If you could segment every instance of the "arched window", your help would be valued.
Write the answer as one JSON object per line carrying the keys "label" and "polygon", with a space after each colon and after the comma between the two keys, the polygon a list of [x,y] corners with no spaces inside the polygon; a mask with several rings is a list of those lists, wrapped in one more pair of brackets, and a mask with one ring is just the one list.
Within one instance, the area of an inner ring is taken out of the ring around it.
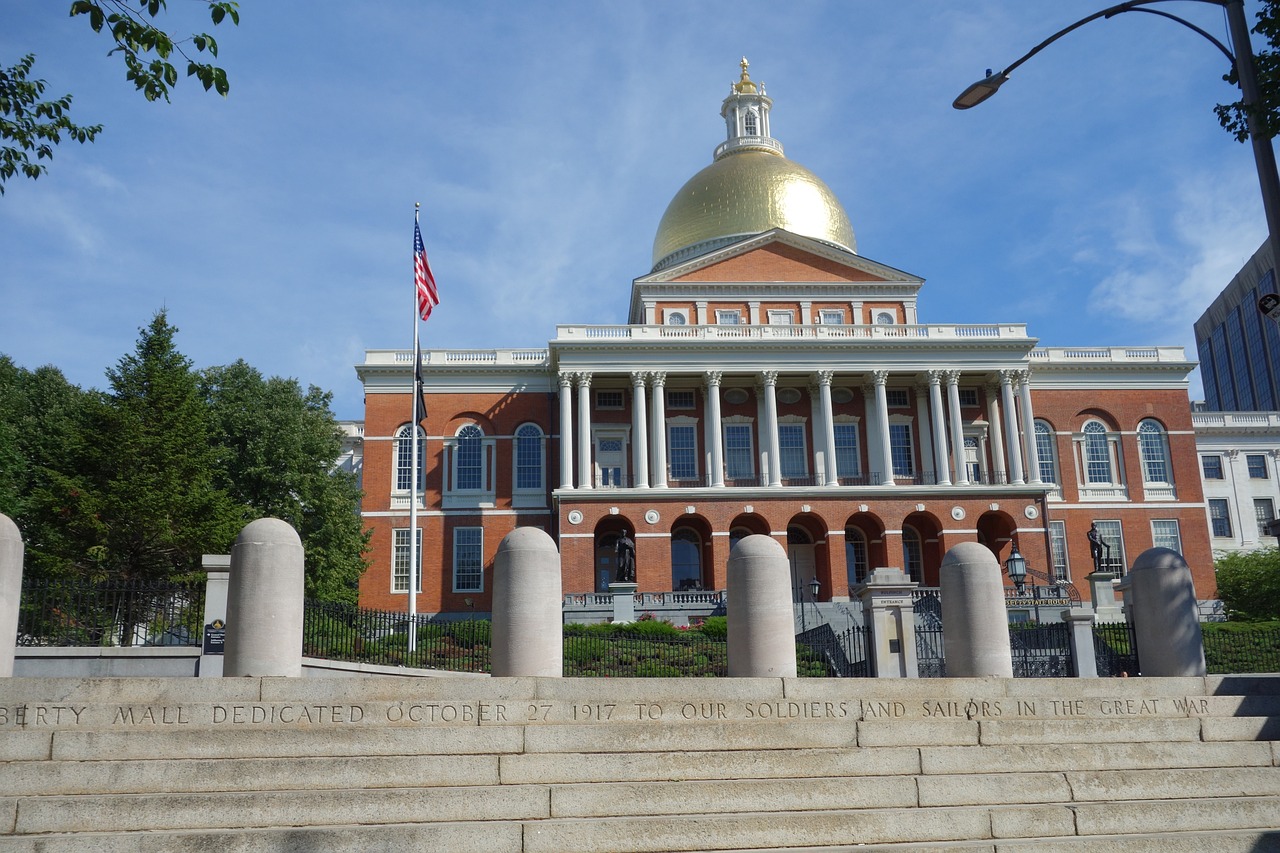
{"label": "arched window", "polygon": [[912,527],[904,525],[902,533],[904,570],[912,580],[918,583],[922,582],[923,574],[923,558],[921,537],[918,531]]}
{"label": "arched window", "polygon": [[540,491],[544,489],[544,451],[543,432],[536,424],[525,424],[518,428],[515,435],[515,490],[536,490]]}
{"label": "arched window", "polygon": [[1161,425],[1154,420],[1147,419],[1138,424],[1138,441],[1144,479],[1148,483],[1168,484],[1172,482],[1169,460],[1167,434]]}
{"label": "arched window", "polygon": [[1053,430],[1046,422],[1037,420],[1034,425],[1035,444],[1039,477],[1042,482],[1055,484],[1059,483],[1056,450]]}
{"label": "arched window", "polygon": [[729,540],[730,544],[730,550],[740,541],[748,536],[752,535],[752,531],[744,527],[735,527],[730,530]]}
{"label": "arched window", "polygon": [[878,312],[875,317],[875,323],[879,325],[891,325],[895,324],[895,318],[893,314],[889,312]]}
{"label": "arched window", "polygon": [[689,528],[679,528],[673,532],[671,539],[672,588],[676,591],[685,590],[696,590],[702,588],[702,540],[697,532]]}
{"label": "arched window", "polygon": [[395,490],[409,492],[414,486],[412,459],[413,446],[411,437],[415,432],[418,437],[418,464],[416,488],[419,493],[425,491],[425,438],[422,428],[405,424],[396,431],[394,471],[395,469]]}
{"label": "arched window", "polygon": [[455,464],[454,489],[459,490],[481,490],[484,484],[483,469],[483,433],[479,427],[469,423],[458,431],[454,456]]}
{"label": "arched window", "polygon": [[744,118],[744,123],[745,135],[752,136],[758,135],[758,122],[756,113],[753,111],[748,111]]}
{"label": "arched window", "polygon": [[845,531],[847,574],[848,583],[850,587],[863,583],[867,580],[869,572],[867,543],[865,535],[860,529],[853,527],[847,527]]}
{"label": "arched window", "polygon": [[1098,421],[1090,421],[1084,425],[1084,448],[1086,467],[1086,483],[1108,484],[1114,483],[1110,446],[1106,427]]}

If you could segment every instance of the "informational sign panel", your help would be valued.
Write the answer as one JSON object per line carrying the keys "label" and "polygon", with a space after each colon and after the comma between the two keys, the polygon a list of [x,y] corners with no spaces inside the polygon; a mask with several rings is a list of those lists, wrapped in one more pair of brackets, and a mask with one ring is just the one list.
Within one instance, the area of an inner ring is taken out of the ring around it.
{"label": "informational sign panel", "polygon": [[221,619],[216,619],[212,622],[205,625],[203,648],[203,653],[207,655],[224,655],[225,639],[225,624]]}

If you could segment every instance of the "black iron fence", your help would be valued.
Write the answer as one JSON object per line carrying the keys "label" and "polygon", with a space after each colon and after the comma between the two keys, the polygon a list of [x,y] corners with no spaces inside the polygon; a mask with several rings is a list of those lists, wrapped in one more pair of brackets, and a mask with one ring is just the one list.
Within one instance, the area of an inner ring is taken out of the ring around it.
{"label": "black iron fence", "polygon": [[[490,671],[490,623],[486,620],[460,621],[433,621],[420,614],[411,622],[406,613],[361,608],[349,605],[308,600],[304,605],[303,655],[341,661],[476,673]],[[409,634],[411,624],[416,628],[416,649],[409,651]]]}
{"label": "black iron fence", "polygon": [[1220,623],[1203,626],[1204,647],[1207,669],[1210,674],[1269,673],[1280,672],[1280,626],[1273,623],[1265,624],[1237,623]]}
{"label": "black iron fence", "polygon": [[1132,623],[1122,622],[1120,623],[1098,624],[1093,625],[1095,656],[1098,676],[1105,677],[1138,676],[1139,666]]}
{"label": "black iron fence", "polygon": [[1009,625],[1013,677],[1029,678],[1068,677],[1073,674],[1069,627],[1066,623],[1047,623],[1032,625]]}
{"label": "black iron fence", "polygon": [[67,647],[130,646],[197,646],[201,644],[205,582],[177,583],[167,581],[56,579],[24,579],[19,610],[17,643],[21,646]]}

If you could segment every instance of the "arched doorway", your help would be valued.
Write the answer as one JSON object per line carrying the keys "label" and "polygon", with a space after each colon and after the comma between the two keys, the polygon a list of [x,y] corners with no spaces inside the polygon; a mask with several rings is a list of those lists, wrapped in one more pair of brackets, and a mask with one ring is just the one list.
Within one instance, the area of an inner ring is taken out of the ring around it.
{"label": "arched doorway", "polygon": [[622,516],[610,516],[598,522],[594,535],[594,563],[593,568],[594,586],[595,592],[608,592],[609,584],[615,581],[617,566],[617,543],[623,530],[628,531],[634,540],[636,527],[626,518]]}
{"label": "arched doorway", "polygon": [[703,573],[703,539],[697,530],[688,526],[682,526],[672,530],[671,539],[672,591],[702,590],[704,586]]}
{"label": "arched doorway", "polygon": [[787,552],[790,565],[793,602],[802,602],[808,595],[807,586],[816,575],[816,553],[812,536],[803,527],[794,524],[787,527]]}

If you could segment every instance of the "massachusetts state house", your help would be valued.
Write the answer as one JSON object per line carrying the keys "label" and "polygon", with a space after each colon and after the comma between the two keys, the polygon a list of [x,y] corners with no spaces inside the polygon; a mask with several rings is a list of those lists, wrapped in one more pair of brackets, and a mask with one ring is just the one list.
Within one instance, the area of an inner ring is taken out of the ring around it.
{"label": "massachusetts state house", "polygon": [[[364,606],[405,611],[410,580],[410,497],[417,479],[422,560],[417,608],[422,613],[489,611],[493,556],[502,538],[519,525],[542,527],[560,544],[565,593],[603,591],[614,578],[615,543],[625,529],[635,541],[639,592],[723,590],[730,546],[745,534],[771,534],[790,554],[795,595],[838,601],[876,567],[899,567],[925,586],[936,585],[942,555],[957,542],[981,541],[1004,563],[1015,544],[1030,566],[1029,583],[1074,582],[1087,599],[1092,562],[1086,532],[1095,523],[1106,544],[1107,567],[1121,573],[1147,547],[1168,546],[1187,556],[1200,599],[1214,596],[1213,567],[1187,389],[1193,364],[1179,346],[1040,347],[1023,323],[923,324],[917,321],[923,279],[859,254],[848,215],[829,186],[786,156],[771,127],[771,98],[750,78],[745,62],[720,110],[727,130],[711,161],[676,193],[657,227],[651,271],[633,281],[627,325],[560,324],[545,349],[424,351],[421,365],[429,414],[421,429],[409,423],[413,352],[371,349],[356,370],[364,386],[363,515],[372,535],[371,567],[360,582]],[[423,462],[415,473],[410,461],[415,433]]]}

